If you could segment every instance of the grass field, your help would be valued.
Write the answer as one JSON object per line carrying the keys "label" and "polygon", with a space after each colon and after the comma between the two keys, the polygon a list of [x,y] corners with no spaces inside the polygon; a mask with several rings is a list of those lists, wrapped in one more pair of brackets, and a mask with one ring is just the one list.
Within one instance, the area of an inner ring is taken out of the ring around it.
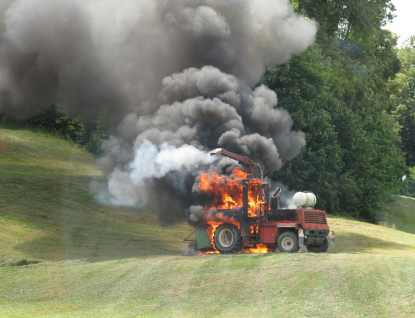
{"label": "grass field", "polygon": [[169,227],[160,227],[150,207],[144,210],[123,209],[98,205],[89,191],[90,178],[99,177],[92,157],[66,141],[45,134],[2,125],[0,129],[0,317],[273,317],[415,317],[415,199],[400,197],[391,205],[383,226],[370,224],[341,217],[329,217],[329,224],[336,233],[336,247],[323,254],[300,253],[296,254],[270,253],[266,254],[211,255],[194,257],[182,257],[183,240],[192,229],[185,223]]}

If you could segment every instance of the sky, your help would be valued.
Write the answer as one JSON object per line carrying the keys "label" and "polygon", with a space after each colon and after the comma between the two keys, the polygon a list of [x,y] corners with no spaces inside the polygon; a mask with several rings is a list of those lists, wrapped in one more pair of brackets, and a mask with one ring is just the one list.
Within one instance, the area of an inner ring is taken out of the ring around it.
{"label": "sky", "polygon": [[414,17],[415,9],[415,0],[392,0],[392,2],[395,6],[397,10],[393,13],[397,16],[394,19],[393,23],[386,26],[386,29],[389,29],[400,37],[398,40],[398,46],[402,46],[405,39],[412,35],[415,35],[415,21]]}

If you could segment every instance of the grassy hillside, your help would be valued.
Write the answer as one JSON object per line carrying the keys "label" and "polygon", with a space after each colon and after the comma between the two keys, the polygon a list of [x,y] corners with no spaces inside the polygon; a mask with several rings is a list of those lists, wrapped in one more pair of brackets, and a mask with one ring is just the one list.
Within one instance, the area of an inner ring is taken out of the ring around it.
{"label": "grassy hillside", "polygon": [[249,316],[268,317],[415,317],[415,242],[412,199],[400,197],[391,207],[385,227],[338,217],[329,217],[330,226],[337,234],[336,247],[325,254],[249,254],[182,257],[183,238],[192,230],[185,224],[161,228],[150,210],[120,209],[98,205],[89,192],[89,183],[92,177],[98,174],[92,157],[65,141],[40,133],[0,126],[0,317],[245,317]]}
{"label": "grassy hillside", "polygon": [[415,198],[399,196],[396,201],[390,204],[388,208],[389,208],[385,216],[386,225],[394,227],[397,229],[410,233],[415,234]]}
{"label": "grassy hillside", "polygon": [[185,224],[170,229],[167,237],[165,230],[158,226],[150,211],[138,211],[134,209],[115,209],[97,204],[88,189],[92,177],[99,177],[94,158],[68,142],[46,134],[10,128],[0,128],[0,243],[0,257],[18,261],[22,259],[35,260],[54,260],[86,258],[90,260],[100,260],[162,254],[181,254],[182,242],[170,240],[172,234],[180,238],[191,229]]}

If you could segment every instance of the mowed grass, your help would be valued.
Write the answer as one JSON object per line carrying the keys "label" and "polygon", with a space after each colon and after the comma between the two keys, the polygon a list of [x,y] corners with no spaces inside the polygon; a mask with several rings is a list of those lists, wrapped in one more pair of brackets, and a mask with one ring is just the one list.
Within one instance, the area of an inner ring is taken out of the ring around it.
{"label": "mowed grass", "polygon": [[[123,209],[98,205],[88,190],[91,177],[98,175],[94,158],[67,142],[41,133],[0,126],[0,317],[279,317],[415,317],[415,236],[410,227],[401,229],[397,221],[411,211],[391,208],[389,226],[375,225],[340,217],[329,217],[329,224],[336,233],[336,246],[324,254],[301,253],[295,254],[272,253],[263,254],[212,255],[192,257],[182,257],[183,239],[192,229],[184,223],[168,227],[160,227],[149,206],[146,210]],[[394,204],[412,204],[412,199],[400,197]]]}
{"label": "mowed grass", "polygon": [[413,298],[415,291],[415,279],[414,256],[404,255],[330,253],[326,254],[261,254],[215,255],[195,257],[162,256],[87,263],[82,261],[70,261],[4,268],[0,270],[0,282],[2,286],[0,293],[0,315],[8,317],[200,317],[396,317],[413,317],[415,311]]}

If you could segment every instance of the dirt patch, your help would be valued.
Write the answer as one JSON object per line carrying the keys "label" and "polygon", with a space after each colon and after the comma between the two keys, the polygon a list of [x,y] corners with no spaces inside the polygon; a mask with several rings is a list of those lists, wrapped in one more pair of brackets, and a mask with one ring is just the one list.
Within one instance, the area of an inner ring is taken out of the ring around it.
{"label": "dirt patch", "polygon": [[0,139],[0,151],[6,150],[7,146],[7,144],[5,140]]}
{"label": "dirt patch", "polygon": [[[4,183],[4,186],[7,188],[17,190],[25,190],[27,188],[26,185],[11,183]],[[0,149],[1,151],[1,147]]]}
{"label": "dirt patch", "polygon": [[20,260],[10,259],[1,258],[0,261],[0,267],[17,266],[24,266],[33,264],[37,264],[41,262],[42,261],[37,260],[33,260],[23,259]]}

